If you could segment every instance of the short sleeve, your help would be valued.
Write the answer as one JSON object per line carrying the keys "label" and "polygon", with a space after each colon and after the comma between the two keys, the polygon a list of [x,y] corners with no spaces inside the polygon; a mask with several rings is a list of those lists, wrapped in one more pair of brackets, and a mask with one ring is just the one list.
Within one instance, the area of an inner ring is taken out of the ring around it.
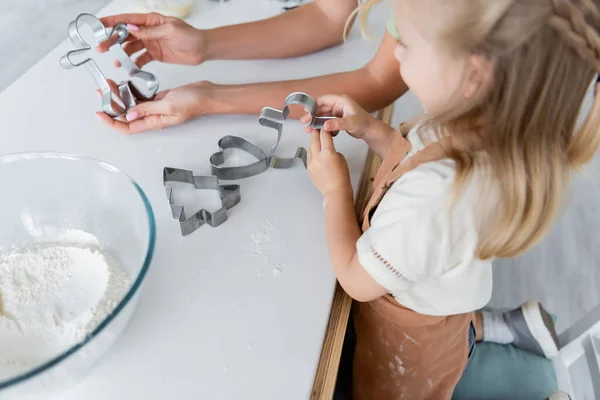
{"label": "short sleeve", "polygon": [[382,199],[371,220],[371,227],[365,231],[357,243],[358,260],[368,273],[394,296],[401,294],[417,283],[433,279],[445,273],[461,256],[473,257],[473,249],[477,242],[477,237],[472,220],[472,210],[462,204],[452,208],[452,216],[450,210],[455,172],[455,164],[450,159],[421,165],[403,176],[393,184]]}
{"label": "short sleeve", "polygon": [[389,32],[391,36],[397,39],[398,35],[397,30],[395,24],[395,20],[393,12],[389,16],[386,26],[387,31]]}

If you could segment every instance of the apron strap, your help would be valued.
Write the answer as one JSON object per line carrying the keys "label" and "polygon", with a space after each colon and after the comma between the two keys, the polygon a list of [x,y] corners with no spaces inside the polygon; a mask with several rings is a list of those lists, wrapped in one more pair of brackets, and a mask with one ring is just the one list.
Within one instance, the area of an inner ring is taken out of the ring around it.
{"label": "apron strap", "polygon": [[414,155],[403,163],[401,162],[396,165],[386,176],[384,184],[385,189],[387,189],[404,174],[416,168],[420,165],[428,162],[440,160],[446,156],[446,153],[443,146],[440,142],[437,142],[429,145]]}

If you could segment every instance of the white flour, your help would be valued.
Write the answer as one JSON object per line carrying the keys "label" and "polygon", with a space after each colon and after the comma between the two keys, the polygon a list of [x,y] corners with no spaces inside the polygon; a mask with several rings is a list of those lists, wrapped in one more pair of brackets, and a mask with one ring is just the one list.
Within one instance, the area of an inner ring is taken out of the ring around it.
{"label": "white flour", "polygon": [[271,222],[268,218],[262,218],[260,226],[247,226],[252,229],[250,236],[252,244],[246,248],[254,256],[262,260],[262,265],[258,265],[257,272],[259,276],[270,271],[274,277],[281,277],[284,271],[288,267],[285,261],[289,256],[286,251],[285,244],[279,231]]}
{"label": "white flour", "polygon": [[0,381],[23,372],[56,356],[84,338],[111,312],[124,295],[129,286],[129,280],[117,263],[101,250],[94,236],[78,231],[71,231],[64,235],[58,236],[49,241],[11,248],[0,252]]}

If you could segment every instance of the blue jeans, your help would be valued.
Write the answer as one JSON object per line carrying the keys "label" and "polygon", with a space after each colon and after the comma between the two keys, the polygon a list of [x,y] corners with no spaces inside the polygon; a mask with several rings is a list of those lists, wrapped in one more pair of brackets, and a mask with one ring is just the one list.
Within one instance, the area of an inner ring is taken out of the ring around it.
{"label": "blue jeans", "polygon": [[468,358],[470,360],[472,356],[475,347],[476,341],[476,331],[472,322],[470,325],[468,336],[469,351]]}

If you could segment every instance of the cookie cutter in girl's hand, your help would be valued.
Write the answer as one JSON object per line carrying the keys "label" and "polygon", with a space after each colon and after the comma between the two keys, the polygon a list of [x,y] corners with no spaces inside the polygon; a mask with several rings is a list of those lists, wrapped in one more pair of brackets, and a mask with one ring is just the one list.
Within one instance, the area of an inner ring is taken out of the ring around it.
{"label": "cookie cutter in girl's hand", "polygon": [[[309,125],[315,129],[323,129],[325,122],[336,117],[326,117],[316,116],[318,108],[317,103],[312,97],[305,93],[297,92],[289,95],[286,99],[282,110],[278,110],[268,107],[263,108],[259,118],[259,124],[265,127],[275,129],[277,133],[277,139],[268,155],[258,146],[238,136],[226,136],[220,139],[218,143],[220,150],[210,157],[210,161],[213,175],[222,180],[236,180],[246,178],[260,174],[270,168],[281,169],[291,168],[297,159],[301,160],[306,168],[307,162],[307,153],[305,148],[301,147],[297,149],[293,158],[277,158],[276,153],[282,136],[284,124],[289,114],[289,106],[294,104],[303,106],[310,114],[312,118]],[[225,159],[225,153],[226,149],[239,149],[255,157],[257,161],[248,165],[224,167]],[[331,133],[336,136],[337,131]]]}
{"label": "cookie cutter in girl's hand", "polygon": [[[60,65],[67,70],[84,65],[91,74],[101,92],[102,100],[102,111],[114,118],[120,117],[126,114],[128,110],[136,105],[136,100],[144,101],[151,100],[158,90],[158,80],[154,75],[138,68],[125,51],[122,46],[129,34],[126,24],[122,23],[117,24],[112,28],[105,28],[101,21],[93,15],[83,13],[68,25],[68,37],[78,49],[70,51],[60,59]],[[96,63],[89,57],[79,62],[74,61],[73,57],[86,53],[92,49],[92,45],[86,42],[80,33],[80,29],[85,26],[91,28],[97,45],[110,39],[113,35],[117,35],[115,43],[111,45],[110,49],[130,77],[138,80],[144,83],[145,88],[130,80],[121,83],[117,86],[118,96],[125,107],[123,107],[113,101],[113,93],[108,81]]]}

